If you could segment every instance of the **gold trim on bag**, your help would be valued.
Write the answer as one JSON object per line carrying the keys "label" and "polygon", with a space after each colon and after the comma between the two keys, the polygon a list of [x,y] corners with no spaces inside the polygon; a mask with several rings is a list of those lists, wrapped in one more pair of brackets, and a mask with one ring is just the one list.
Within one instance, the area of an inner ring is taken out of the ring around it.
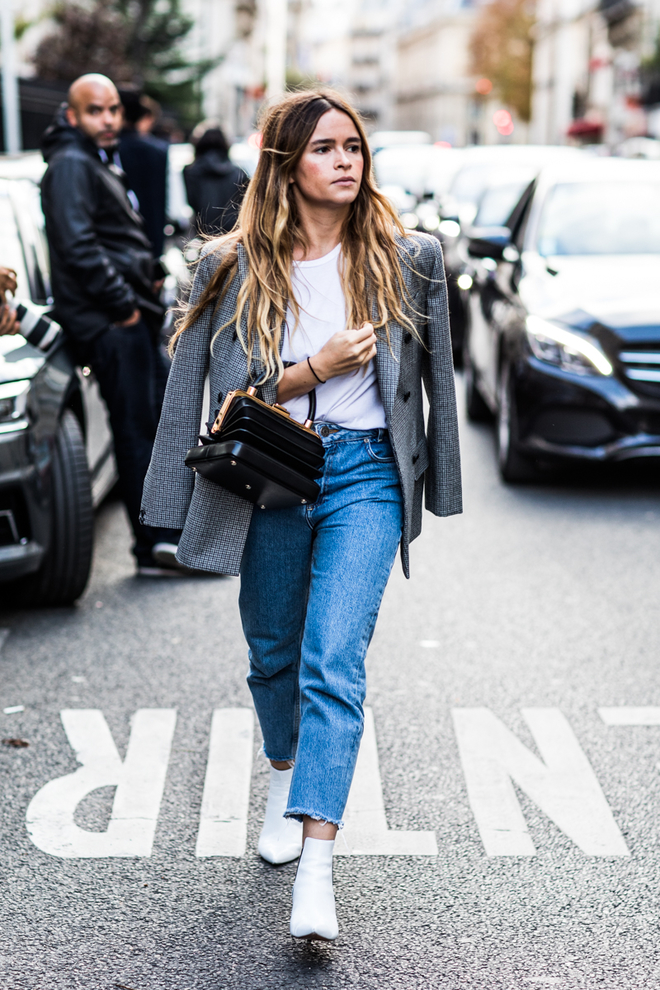
{"label": "gold trim on bag", "polygon": [[211,430],[212,435],[220,432],[225,418],[234,399],[238,397],[247,397],[296,426],[315,437],[317,437],[316,432],[310,428],[312,421],[308,420],[303,424],[293,419],[289,411],[279,404],[270,405],[257,397],[255,388],[252,386],[245,390],[236,390],[228,393],[216,417]]}

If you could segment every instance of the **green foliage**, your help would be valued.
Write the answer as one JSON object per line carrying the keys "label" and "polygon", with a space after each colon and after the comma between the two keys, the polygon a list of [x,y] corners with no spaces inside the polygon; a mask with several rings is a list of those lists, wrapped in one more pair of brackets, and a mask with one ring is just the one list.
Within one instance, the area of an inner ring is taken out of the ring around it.
{"label": "green foliage", "polygon": [[531,114],[531,79],[533,44],[534,11],[531,0],[492,0],[481,8],[470,43],[473,72],[491,80],[495,91],[504,104],[514,110],[521,121],[529,122]]}
{"label": "green foliage", "polygon": [[183,125],[193,125],[200,117],[200,80],[211,67],[209,62],[190,62],[181,46],[193,26],[193,21],[183,12],[180,0],[59,0],[50,12],[56,27],[38,46],[34,59],[37,75],[45,79],[69,82],[87,72],[99,72],[109,76],[119,85],[129,85],[140,88],[176,111]]}
{"label": "green foliage", "polygon": [[35,22],[32,20],[26,19],[22,14],[18,14],[15,19],[14,24],[14,37],[19,42],[25,33]]}
{"label": "green foliage", "polygon": [[660,75],[660,30],[656,36],[654,49],[651,55],[641,60],[640,68],[643,75],[652,76],[656,76]]}

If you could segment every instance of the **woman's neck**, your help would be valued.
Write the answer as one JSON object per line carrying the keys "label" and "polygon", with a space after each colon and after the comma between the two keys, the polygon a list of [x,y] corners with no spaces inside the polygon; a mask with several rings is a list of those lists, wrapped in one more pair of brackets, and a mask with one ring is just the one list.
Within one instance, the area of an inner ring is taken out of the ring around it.
{"label": "woman's neck", "polygon": [[309,261],[319,259],[330,253],[340,242],[342,229],[347,211],[344,207],[340,210],[319,207],[306,203],[301,203],[299,197],[298,202],[300,224],[307,240],[307,248],[299,244],[294,245],[293,257],[295,261]]}

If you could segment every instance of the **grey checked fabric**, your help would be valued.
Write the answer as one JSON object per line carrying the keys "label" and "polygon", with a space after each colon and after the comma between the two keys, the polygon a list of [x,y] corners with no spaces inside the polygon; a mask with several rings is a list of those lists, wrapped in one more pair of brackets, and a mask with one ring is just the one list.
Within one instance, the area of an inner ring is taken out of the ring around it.
{"label": "grey checked fabric", "polygon": [[[169,379],[150,466],[144,485],[142,519],[149,525],[183,530],[176,558],[189,567],[219,573],[238,575],[253,505],[190,471],[183,462],[188,448],[197,445],[205,378],[209,375],[211,403],[206,419],[211,417],[229,391],[243,389],[259,378],[260,368],[256,361],[248,373],[246,354],[238,334],[246,341],[246,314],[238,331],[234,323],[226,327],[210,346],[215,332],[234,315],[239,287],[248,272],[245,251],[238,245],[238,274],[216,312],[211,305],[179,339]],[[404,526],[401,543],[403,572],[409,577],[409,544],[421,531],[423,499],[427,509],[440,517],[462,512],[459,441],[445,274],[440,242],[429,235],[398,238],[405,284],[417,316],[411,313],[425,346],[398,324],[390,323],[390,343],[378,340],[376,361],[378,381],[400,479],[404,501]],[[219,262],[218,253],[211,250],[199,261],[190,301],[195,303]],[[277,383],[271,379],[261,387],[261,398],[270,403],[276,401]],[[429,419],[425,427],[422,394],[422,381],[429,399]]]}

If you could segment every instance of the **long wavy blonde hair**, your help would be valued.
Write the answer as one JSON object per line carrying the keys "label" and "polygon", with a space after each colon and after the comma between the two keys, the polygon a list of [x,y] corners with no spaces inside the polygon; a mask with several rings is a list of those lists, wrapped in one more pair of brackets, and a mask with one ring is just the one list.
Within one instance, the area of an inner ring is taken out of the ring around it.
{"label": "long wavy blonde hair", "polygon": [[239,334],[247,353],[248,367],[257,355],[267,378],[284,373],[279,349],[289,305],[298,321],[298,307],[292,291],[291,273],[294,245],[308,246],[290,181],[321,117],[333,108],[349,115],[361,139],[364,168],[361,186],[341,231],[343,288],[347,304],[347,327],[358,327],[371,319],[376,331],[389,342],[388,322],[395,319],[418,337],[403,279],[395,234],[407,235],[389,201],[375,186],[369,145],[358,114],[336,91],[324,90],[289,94],[267,110],[261,125],[262,145],[256,172],[250,181],[234,231],[214,241],[214,249],[220,253],[221,261],[196,302],[185,312],[169,345],[173,351],[177,340],[209,306],[220,304],[237,273],[237,244],[241,242],[247,255],[248,273],[238,291],[236,311],[217,333],[234,324],[238,327],[247,310],[247,341]]}

